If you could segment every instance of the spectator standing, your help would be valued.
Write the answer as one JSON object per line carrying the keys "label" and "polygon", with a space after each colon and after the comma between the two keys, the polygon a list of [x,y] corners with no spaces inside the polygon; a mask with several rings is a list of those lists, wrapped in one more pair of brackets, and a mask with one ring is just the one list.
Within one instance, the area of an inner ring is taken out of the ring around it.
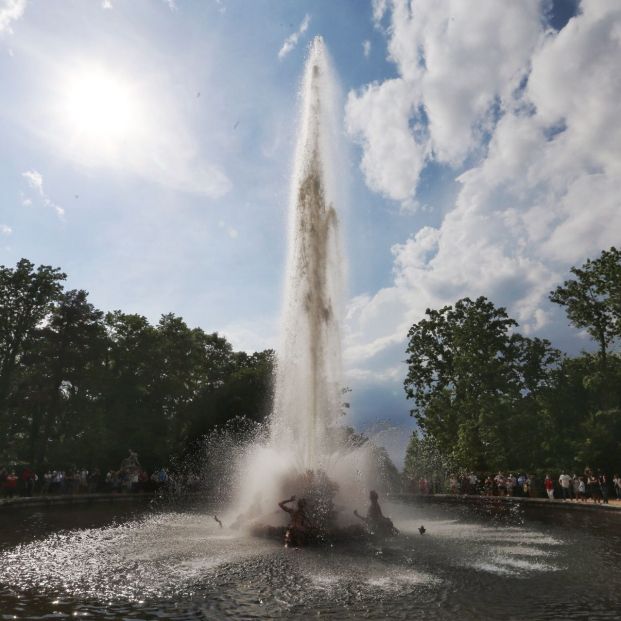
{"label": "spectator standing", "polygon": [[99,468],[97,468],[89,474],[88,479],[88,489],[89,493],[95,493],[98,491],[101,479],[101,472]]}
{"label": "spectator standing", "polygon": [[572,480],[570,476],[563,471],[559,477],[559,483],[561,488],[562,496],[563,500],[571,499],[571,486]]}
{"label": "spectator standing", "polygon": [[586,502],[586,484],[584,478],[585,477],[580,477],[579,479],[579,483],[578,490],[579,488],[578,497],[580,501]]}
{"label": "spectator standing", "polygon": [[505,478],[502,472],[498,472],[498,473],[494,479],[499,496],[505,496],[506,492],[506,483]]}
{"label": "spectator standing", "polygon": [[16,475],[15,471],[11,471],[6,477],[4,482],[4,486],[5,492],[8,497],[12,497],[16,494],[18,481],[18,477]]}
{"label": "spectator standing", "polygon": [[544,484],[545,489],[549,499],[552,500],[554,499],[554,484],[549,474],[546,474]]}
{"label": "spectator standing", "polygon": [[456,475],[451,475],[449,480],[450,492],[452,494],[457,494],[458,492],[458,479]]}
{"label": "spectator standing", "polygon": [[599,478],[600,491],[604,504],[608,504],[608,497],[609,493],[608,484],[608,479],[606,474],[601,474]]}
{"label": "spectator standing", "polygon": [[489,476],[487,476],[484,482],[484,495],[489,496],[493,496],[494,480],[490,474]]}
{"label": "spectator standing", "polygon": [[601,493],[598,478],[589,470],[590,474],[587,479],[587,496],[590,497],[597,505],[601,500]]}
{"label": "spectator standing", "polygon": [[506,480],[506,488],[507,496],[512,496],[514,495],[514,491],[517,481],[515,477],[514,477],[512,473],[510,473]]}
{"label": "spectator standing", "polygon": [[616,496],[617,500],[621,499],[621,478],[618,473],[613,476],[613,479],[614,489]]}
{"label": "spectator standing", "polygon": [[470,473],[468,477],[468,493],[471,494],[476,494],[478,490],[478,486],[479,480],[476,474],[474,473]]}
{"label": "spectator standing", "polygon": [[41,492],[43,495],[47,495],[50,491],[50,490],[52,483],[52,477],[53,477],[52,473],[49,469],[44,473],[43,478],[43,484]]}

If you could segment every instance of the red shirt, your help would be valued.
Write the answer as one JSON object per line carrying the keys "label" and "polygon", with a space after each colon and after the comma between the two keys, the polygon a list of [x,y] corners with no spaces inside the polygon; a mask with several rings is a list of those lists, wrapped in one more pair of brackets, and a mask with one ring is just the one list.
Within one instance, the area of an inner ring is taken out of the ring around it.
{"label": "red shirt", "polygon": [[15,489],[17,485],[18,477],[14,475],[8,475],[5,481],[5,488],[8,489]]}
{"label": "red shirt", "polygon": [[554,485],[552,479],[546,479],[545,482],[545,486],[546,490],[548,490],[553,489]]}

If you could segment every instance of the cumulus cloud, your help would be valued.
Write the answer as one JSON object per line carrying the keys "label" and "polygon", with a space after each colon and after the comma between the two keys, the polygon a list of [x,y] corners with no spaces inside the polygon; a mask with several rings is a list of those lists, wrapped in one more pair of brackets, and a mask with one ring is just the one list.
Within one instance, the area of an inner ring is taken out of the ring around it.
{"label": "cumulus cloud", "polygon": [[310,15],[306,14],[299,27],[298,30],[287,37],[278,53],[278,58],[281,60],[291,52],[297,45],[301,36],[306,32],[310,23]]}
{"label": "cumulus cloud", "polygon": [[13,231],[11,227],[5,224],[1,224],[3,225],[0,225],[0,234],[6,236],[7,236],[11,235]]}
{"label": "cumulus cloud", "polygon": [[[37,170],[31,170],[22,173],[22,175],[26,180],[31,189],[33,189],[40,197],[45,207],[47,207],[54,210],[59,219],[63,217],[65,212],[63,208],[53,202],[43,189],[43,177]],[[26,206],[30,206],[32,203],[31,199],[26,198],[21,202]]]}
{"label": "cumulus cloud", "polygon": [[4,32],[11,32],[11,24],[21,18],[26,8],[27,0],[0,0],[0,34]]}
{"label": "cumulus cloud", "polygon": [[[460,165],[473,150],[479,148],[500,110],[511,104],[513,94],[528,70],[530,57],[542,35],[539,1],[533,0],[508,5],[491,0],[481,0],[475,12],[468,3],[452,0],[440,4],[432,0],[420,0],[410,5],[404,0],[395,0],[392,5],[393,13],[388,55],[399,69],[400,77],[380,84],[375,83],[349,95],[347,106],[348,130],[364,147],[363,171],[370,187],[393,199],[404,201],[414,194],[423,165],[429,158],[455,166]],[[376,19],[381,19],[386,9],[386,3],[375,3]]]}
{"label": "cumulus cloud", "polygon": [[425,227],[394,248],[394,280],[391,286],[352,302],[348,318],[346,359],[379,361],[390,348],[402,347],[409,325],[421,317],[426,307],[437,307],[465,296],[485,295],[508,308],[527,332],[548,332],[559,312],[547,300],[548,291],[567,274],[568,268],[618,242],[621,225],[621,84],[617,78],[621,46],[621,4],[613,0],[581,3],[581,11],[559,33],[546,28],[539,2],[503,3],[481,1],[475,13],[460,1],[439,3],[423,0],[411,4],[398,0],[391,4],[390,56],[399,69],[399,78],[372,84],[349,96],[347,112],[349,130],[363,146],[362,168],[369,187],[398,201],[414,197],[422,168],[428,160],[452,165],[461,188],[454,204],[437,227]]}
{"label": "cumulus cloud", "polygon": [[362,45],[363,49],[363,55],[367,58],[369,57],[371,49],[371,41],[369,40],[365,40]]}

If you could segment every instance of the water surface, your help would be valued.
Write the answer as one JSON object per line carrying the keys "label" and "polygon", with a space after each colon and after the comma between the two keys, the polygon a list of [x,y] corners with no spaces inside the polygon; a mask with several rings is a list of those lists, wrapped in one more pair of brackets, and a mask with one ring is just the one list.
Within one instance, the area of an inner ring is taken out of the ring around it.
{"label": "water surface", "polygon": [[[152,511],[140,506],[51,507],[40,511],[3,511],[0,515],[0,619],[171,619],[175,620],[280,618],[453,619],[621,619],[621,516],[614,513],[526,510],[521,507],[447,507],[399,504],[388,508],[404,535],[382,545],[338,546],[333,548],[288,550],[276,542],[248,538],[226,528],[220,529],[204,508],[194,507],[173,511]],[[422,537],[416,530],[422,523],[428,531]]]}

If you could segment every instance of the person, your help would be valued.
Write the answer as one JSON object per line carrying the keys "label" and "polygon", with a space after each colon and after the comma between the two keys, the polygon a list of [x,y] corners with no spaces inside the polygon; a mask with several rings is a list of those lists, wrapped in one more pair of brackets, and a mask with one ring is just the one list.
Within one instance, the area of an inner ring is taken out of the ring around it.
{"label": "person", "polygon": [[550,500],[554,500],[554,484],[549,474],[546,474],[544,484],[547,494]]}
{"label": "person", "polygon": [[571,499],[571,477],[563,471],[559,477],[559,483],[561,487],[562,496],[563,500],[567,500]]}
{"label": "person", "polygon": [[608,487],[608,478],[606,474],[602,473],[599,477],[599,483],[601,495],[604,504],[608,504],[608,496],[609,492]]}
{"label": "person", "polygon": [[449,481],[450,489],[450,493],[453,494],[457,494],[458,492],[458,479],[456,475],[451,475]]}
{"label": "person", "polygon": [[23,470],[21,476],[24,488],[24,495],[28,497],[32,496],[36,480],[36,473],[27,465]]}
{"label": "person", "polygon": [[298,500],[296,509],[286,506],[290,503],[296,501],[296,496],[294,495],[289,498],[278,503],[280,508],[291,516],[291,521],[285,533],[285,547],[299,547],[303,546],[307,543],[309,536],[313,531],[313,527],[306,513],[307,504],[306,499],[302,498]]}
{"label": "person", "polygon": [[4,485],[5,491],[7,496],[12,497],[16,494],[18,481],[18,478],[14,471],[10,471],[12,472],[5,477]]}
{"label": "person", "polygon": [[599,504],[601,501],[601,493],[599,484],[599,480],[593,473],[589,468],[590,474],[587,479],[587,495],[592,499],[594,503]]}
{"label": "person", "polygon": [[427,495],[429,492],[429,488],[427,479],[423,477],[422,476],[419,480],[419,493],[422,495]]}
{"label": "person", "polygon": [[507,496],[512,496],[514,495],[514,491],[517,481],[513,474],[511,473],[510,473],[506,480],[506,488]]}
{"label": "person", "polygon": [[619,501],[621,498],[621,478],[618,473],[613,476],[613,479],[614,489],[616,496],[616,497]]}
{"label": "person", "polygon": [[353,514],[364,522],[371,533],[383,536],[393,536],[399,534],[398,530],[394,525],[391,519],[383,515],[378,499],[377,491],[371,490],[369,494],[370,503],[366,517],[361,516],[355,509]]}
{"label": "person", "polygon": [[579,494],[580,490],[580,481],[579,477],[575,474],[574,473],[572,480],[573,492],[573,496],[576,501],[580,498]]}
{"label": "person", "polygon": [[502,472],[499,471],[497,475],[494,478],[494,482],[496,486],[498,496],[506,496],[506,480]]}
{"label": "person", "polygon": [[581,501],[586,502],[586,484],[583,476],[579,478],[578,493],[578,499]]}
{"label": "person", "polygon": [[530,497],[531,493],[531,480],[528,474],[525,474],[522,486],[523,495],[526,497]]}
{"label": "person", "polygon": [[468,481],[468,494],[476,494],[479,481],[477,475],[473,472],[469,474]]}

